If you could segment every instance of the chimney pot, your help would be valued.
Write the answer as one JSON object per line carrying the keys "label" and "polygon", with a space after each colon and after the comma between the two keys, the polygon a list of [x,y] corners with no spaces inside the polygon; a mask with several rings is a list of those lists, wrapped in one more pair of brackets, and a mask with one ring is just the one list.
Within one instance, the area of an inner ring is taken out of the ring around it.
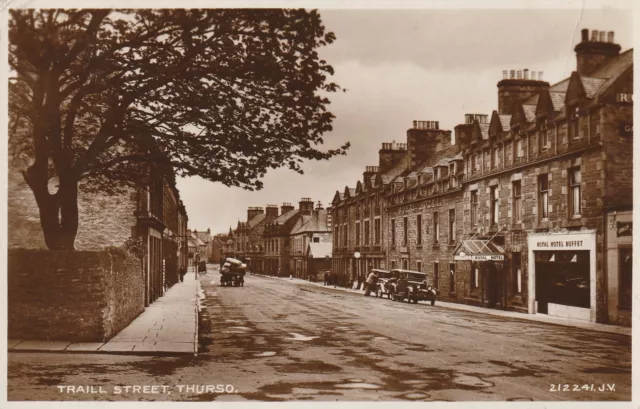
{"label": "chimney pot", "polygon": [[523,79],[528,80],[529,78],[529,71],[528,69],[524,69],[523,73],[524,75]]}
{"label": "chimney pot", "polygon": [[594,42],[598,41],[598,30],[592,30],[591,35],[591,41]]}
{"label": "chimney pot", "polygon": [[413,122],[413,128],[416,129],[417,127],[417,122],[415,119]]}
{"label": "chimney pot", "polygon": [[599,42],[606,42],[606,32],[604,31],[600,31],[599,34]]}
{"label": "chimney pot", "polygon": [[543,80],[543,71],[539,71],[538,74],[538,80],[541,81]]}
{"label": "chimney pot", "polygon": [[522,70],[517,70],[517,79],[522,79]]}
{"label": "chimney pot", "polygon": [[435,129],[438,130],[439,130],[439,121],[435,121]]}
{"label": "chimney pot", "polygon": [[508,72],[507,70],[503,70],[502,73],[502,79],[508,79]]}
{"label": "chimney pot", "polygon": [[588,42],[589,30],[585,28],[581,30],[581,41],[584,42]]}
{"label": "chimney pot", "polygon": [[614,33],[613,31],[609,31],[607,37],[608,35],[607,42],[612,43],[614,42]]}
{"label": "chimney pot", "polygon": [[510,70],[510,79],[515,79],[515,70]]}

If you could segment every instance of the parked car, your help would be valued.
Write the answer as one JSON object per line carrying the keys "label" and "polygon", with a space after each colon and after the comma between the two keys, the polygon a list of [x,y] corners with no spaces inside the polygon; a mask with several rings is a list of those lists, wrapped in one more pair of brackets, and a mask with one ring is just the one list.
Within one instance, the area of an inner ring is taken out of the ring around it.
{"label": "parked car", "polygon": [[386,294],[388,299],[390,298],[389,283],[395,281],[390,271],[386,270],[376,269],[372,269],[371,271],[376,273],[378,277],[377,279],[375,293],[377,297],[381,297]]}
{"label": "parked car", "polygon": [[417,303],[420,301],[430,301],[434,306],[437,296],[437,292],[436,288],[429,284],[425,273],[407,270],[393,269],[390,273],[395,280],[388,284],[391,297],[393,301],[404,301],[405,299],[409,302]]}

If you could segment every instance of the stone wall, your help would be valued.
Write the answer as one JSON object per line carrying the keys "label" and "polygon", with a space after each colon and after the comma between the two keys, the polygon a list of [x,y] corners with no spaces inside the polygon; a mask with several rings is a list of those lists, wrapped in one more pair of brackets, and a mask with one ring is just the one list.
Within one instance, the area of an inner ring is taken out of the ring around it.
{"label": "stone wall", "polygon": [[8,336],[13,339],[53,340],[97,342],[108,340],[125,327],[144,310],[144,285],[140,261],[117,249],[106,251],[85,251],[67,252],[18,249],[8,251]]}
{"label": "stone wall", "polygon": [[[93,194],[79,193],[78,203],[79,211],[79,226],[75,244],[76,250],[97,250],[109,246],[121,246],[126,239],[132,235],[132,229],[136,223],[135,213],[137,200],[137,194],[133,189],[123,195],[109,196]],[[32,192],[20,174],[18,167],[10,166],[8,177],[8,248],[46,249],[43,235],[39,219],[39,211]]]}

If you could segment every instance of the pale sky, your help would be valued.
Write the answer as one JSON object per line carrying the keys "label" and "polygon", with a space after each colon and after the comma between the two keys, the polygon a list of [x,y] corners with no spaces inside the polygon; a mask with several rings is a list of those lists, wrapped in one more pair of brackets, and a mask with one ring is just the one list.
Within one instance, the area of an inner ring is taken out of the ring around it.
{"label": "pale sky", "polygon": [[621,45],[623,51],[632,47],[632,13],[628,10],[604,8],[588,10],[320,10],[324,23],[338,37],[335,43],[320,50],[320,54],[335,68],[334,81],[349,91],[332,94],[329,108],[336,116],[333,132],[325,135],[325,148],[334,148],[349,140],[352,145],[347,156],[339,157],[323,162],[309,161],[305,167],[305,176],[286,169],[279,169],[266,174],[262,191],[250,192],[195,178],[179,180],[178,186],[189,217],[189,228],[201,230],[211,228],[212,233],[223,233],[245,219],[247,207],[290,202],[296,206],[301,197],[308,197],[327,206],[337,190],[355,186],[366,165],[378,165],[378,152],[382,142],[406,142],[406,131],[415,119],[440,121],[440,128],[450,130],[463,121],[465,112],[490,114],[497,106],[497,84],[505,69],[544,71],[544,79],[552,84],[569,76],[576,64],[573,48],[580,40],[580,29],[615,31],[615,42]]}

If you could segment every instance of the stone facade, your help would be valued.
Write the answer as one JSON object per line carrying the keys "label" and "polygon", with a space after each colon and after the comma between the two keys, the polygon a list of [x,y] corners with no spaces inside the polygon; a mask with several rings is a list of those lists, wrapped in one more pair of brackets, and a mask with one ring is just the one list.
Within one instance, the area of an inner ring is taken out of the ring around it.
{"label": "stone facade", "polygon": [[[440,299],[530,313],[544,313],[593,321],[630,325],[631,248],[632,172],[633,139],[632,134],[632,50],[619,54],[620,47],[599,37],[594,43],[583,30],[583,42],[576,47],[578,68],[570,77],[552,85],[542,80],[542,73],[506,70],[498,84],[498,109],[490,115],[466,114],[465,122],[455,127],[453,146],[447,142],[452,133],[443,132],[434,121],[416,121],[407,134],[407,144],[383,143],[378,166],[368,168],[355,187],[336,192],[332,203],[334,223],[334,273],[346,278],[342,282],[362,281],[363,271],[375,267],[421,270],[438,289]],[[371,247],[363,244],[364,225],[369,203],[380,206],[382,263],[373,264]]]}

